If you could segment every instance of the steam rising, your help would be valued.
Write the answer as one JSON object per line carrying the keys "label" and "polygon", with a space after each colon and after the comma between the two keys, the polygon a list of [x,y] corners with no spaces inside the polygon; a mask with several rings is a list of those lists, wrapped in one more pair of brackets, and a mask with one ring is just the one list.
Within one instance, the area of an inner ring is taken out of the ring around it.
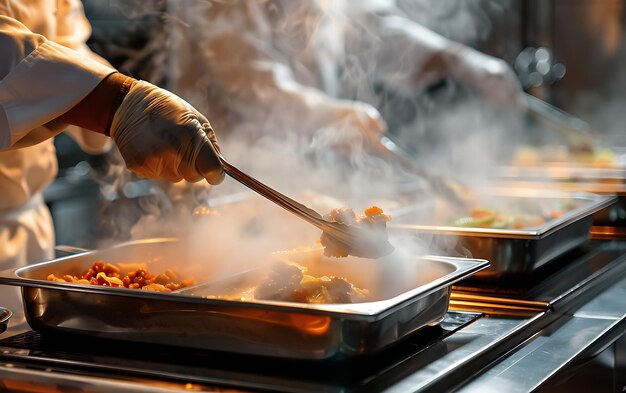
{"label": "steam rising", "polygon": [[[190,102],[210,119],[217,132],[224,156],[242,170],[323,214],[336,207],[348,206],[359,212],[374,203],[393,216],[404,206],[413,205],[412,214],[431,216],[442,201],[426,187],[409,195],[404,192],[407,184],[425,184],[420,177],[395,162],[373,155],[360,131],[344,118],[337,120],[317,93],[311,93],[304,104],[270,86],[279,85],[287,92],[319,86],[335,101],[341,98],[367,102],[382,109],[392,127],[391,132],[416,154],[417,161],[433,172],[455,177],[467,183],[475,182],[496,159],[493,147],[505,145],[515,131],[515,116],[499,109],[492,111],[457,85],[449,84],[435,95],[424,91],[395,96],[377,84],[376,74],[380,71],[367,52],[350,53],[344,43],[344,34],[357,31],[375,47],[381,44],[376,30],[354,16],[353,3],[337,1],[171,1],[141,2],[130,8],[125,1],[123,7],[130,17],[163,11],[164,30],[155,32],[154,39],[128,65],[152,58],[143,77],[154,82],[168,82],[166,86]],[[150,210],[133,229],[135,237],[186,235],[191,246],[226,273],[254,266],[271,252],[302,246],[315,246],[320,231],[259,197],[228,178],[224,184],[211,190],[208,197],[200,201],[192,185],[166,186]],[[494,8],[497,2],[420,1],[400,3],[406,14],[455,38],[464,37],[471,41],[483,39],[490,31],[481,4]],[[408,234],[392,233],[391,241],[401,254],[412,255],[436,254],[443,251],[430,246],[429,239],[417,239]],[[234,194],[242,196],[237,203],[225,204],[215,202]],[[192,212],[201,204],[208,206],[208,214],[192,216]],[[372,50],[365,46],[355,45],[352,49]],[[186,199],[185,192],[195,193],[196,197]],[[391,79],[401,80],[405,75],[391,75]],[[180,191],[178,197],[171,197],[171,190]],[[381,1],[382,6],[388,8],[389,2]]]}

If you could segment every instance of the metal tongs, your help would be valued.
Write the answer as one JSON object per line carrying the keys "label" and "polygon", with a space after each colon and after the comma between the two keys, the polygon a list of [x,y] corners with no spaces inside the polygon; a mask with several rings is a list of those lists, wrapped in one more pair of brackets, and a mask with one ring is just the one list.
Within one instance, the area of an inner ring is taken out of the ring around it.
{"label": "metal tongs", "polygon": [[313,225],[344,247],[350,255],[366,258],[379,258],[389,254],[395,249],[388,241],[385,234],[379,233],[358,227],[325,220],[319,213],[273,189],[245,173],[229,163],[218,153],[219,159],[223,165],[225,173],[237,181],[295,215]]}
{"label": "metal tongs", "polygon": [[431,189],[442,197],[454,207],[465,212],[469,207],[468,199],[471,195],[471,191],[466,186],[445,177],[436,174],[418,164],[411,155],[411,154],[397,144],[390,135],[384,135],[379,139],[379,143],[376,147],[379,153],[385,157],[389,157],[397,161],[414,174],[418,175],[426,181]]}
{"label": "metal tongs", "polygon": [[594,150],[593,143],[593,131],[590,125],[584,121],[569,114],[529,94],[526,94],[526,107],[528,114],[536,120],[557,131],[560,133],[571,152],[591,152]]}

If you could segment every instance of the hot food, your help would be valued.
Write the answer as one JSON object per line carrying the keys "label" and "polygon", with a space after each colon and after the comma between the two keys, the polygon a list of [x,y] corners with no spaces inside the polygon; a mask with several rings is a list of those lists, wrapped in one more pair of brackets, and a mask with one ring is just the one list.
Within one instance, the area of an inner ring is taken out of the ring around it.
{"label": "hot food", "polygon": [[131,268],[127,267],[123,269],[118,266],[99,260],[79,276],[69,275],[58,276],[51,274],[46,278],[50,281],[65,282],[103,286],[156,291],[159,292],[169,292],[187,287],[195,284],[195,281],[190,279],[181,279],[178,273],[172,270],[166,270],[162,273],[156,275],[152,273],[145,268],[134,264]]}
{"label": "hot food", "polygon": [[[324,216],[325,220],[342,224],[355,228],[363,235],[368,237],[363,239],[363,243],[371,243],[364,246],[376,246],[375,241],[384,238],[385,243],[381,243],[381,247],[385,245],[387,238],[386,227],[386,223],[391,220],[391,216],[384,214],[382,209],[377,206],[372,206],[364,210],[363,214],[357,216],[351,208],[342,208],[334,209],[328,214]],[[350,250],[347,246],[325,232],[323,232],[320,238],[320,242],[324,248],[324,255],[335,257],[346,257],[351,254],[356,255],[354,250]]]}
{"label": "hot food", "polygon": [[519,229],[530,228],[546,224],[548,222],[559,218],[565,213],[566,209],[542,209],[536,208],[534,212],[516,212],[513,210],[486,208],[472,208],[467,216],[459,217],[452,222],[452,226],[478,228],[507,229]]}
{"label": "hot food", "polygon": [[254,291],[255,298],[260,299],[322,304],[331,303],[350,303],[364,301],[368,295],[368,291],[356,287],[344,278],[329,276],[316,277],[304,274],[304,268],[297,265],[280,262],[276,262],[272,266],[267,276]]}
{"label": "hot food", "polygon": [[261,300],[270,300],[303,303],[323,304],[336,303],[354,303],[367,301],[369,294],[368,290],[358,288],[344,278],[333,276],[326,276],[316,277],[305,273],[307,269],[297,264],[280,261],[272,264],[258,285],[243,289],[229,295],[210,295],[206,298],[246,301]]}

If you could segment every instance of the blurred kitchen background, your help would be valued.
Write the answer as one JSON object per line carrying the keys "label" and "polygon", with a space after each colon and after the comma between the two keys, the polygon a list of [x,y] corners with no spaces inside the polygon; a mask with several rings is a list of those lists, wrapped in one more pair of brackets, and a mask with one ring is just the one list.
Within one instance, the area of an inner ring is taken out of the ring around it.
{"label": "blurred kitchen background", "polygon": [[[399,5],[416,21],[445,36],[505,60],[513,67],[526,91],[590,123],[607,142],[626,138],[623,128],[626,112],[622,109],[626,101],[626,73],[620,72],[626,65],[626,41],[624,37],[625,9],[621,0],[469,0],[462,2],[455,0],[398,0]],[[158,207],[163,197],[151,182],[134,179],[126,173],[130,181],[111,186],[112,179],[120,173],[111,174],[111,164],[121,162],[114,152],[101,156],[90,156],[80,150],[72,140],[62,135],[55,140],[60,168],[58,178],[44,194],[54,217],[57,243],[94,247],[99,239],[126,238],[134,222],[145,212]],[[83,0],[86,14],[94,30],[89,45],[93,50],[106,58],[122,72],[167,87],[167,77],[154,71],[154,65],[167,60],[161,42],[149,38],[167,36],[169,23],[167,10],[177,1],[155,0]],[[393,129],[394,122],[411,116],[411,111],[403,111],[402,101],[391,99],[380,109]]]}

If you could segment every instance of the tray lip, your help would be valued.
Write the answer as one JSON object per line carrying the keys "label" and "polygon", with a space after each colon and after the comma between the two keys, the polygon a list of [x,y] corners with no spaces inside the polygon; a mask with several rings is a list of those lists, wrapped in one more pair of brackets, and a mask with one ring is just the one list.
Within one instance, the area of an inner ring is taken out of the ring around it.
{"label": "tray lip", "polygon": [[511,164],[499,165],[495,167],[496,175],[506,178],[533,177],[539,179],[555,179],[578,178],[588,180],[600,181],[615,180],[626,180],[626,165],[604,166],[597,166],[597,167],[581,164],[574,164],[566,162],[548,162],[535,165],[521,165]]}
{"label": "tray lip", "polygon": [[548,179],[539,179],[535,180],[531,179],[525,179],[510,178],[502,181],[511,187],[532,190],[545,190],[547,186],[551,190],[574,193],[578,192],[595,194],[600,195],[613,195],[621,198],[626,196],[626,183],[605,183],[598,181],[555,181]]}
{"label": "tray lip", "polygon": [[527,189],[515,189],[519,194],[511,195],[511,189],[490,188],[490,193],[499,197],[524,198],[570,198],[591,201],[588,205],[567,212],[557,219],[549,221],[541,226],[523,229],[468,228],[443,225],[401,224],[388,223],[389,231],[398,230],[410,230],[423,232],[459,236],[520,239],[541,239],[584,218],[589,217],[598,211],[615,203],[618,198],[614,195],[601,195],[583,192],[562,192],[557,190],[543,191],[539,193],[535,190]]}
{"label": "tray lip", "polygon": [[70,259],[92,255],[96,256],[105,251],[122,247],[131,247],[135,245],[144,243],[178,241],[177,239],[146,239],[139,241],[126,242],[106,249],[89,251],[42,262],[28,266],[9,269],[0,272],[0,285],[4,284],[23,287],[57,290],[68,290],[72,292],[90,293],[104,295],[129,297],[140,300],[151,300],[212,305],[224,307],[244,307],[259,308],[279,312],[292,312],[319,315],[335,318],[366,321],[373,321],[381,319],[397,310],[434,292],[448,288],[453,284],[489,266],[489,261],[482,259],[462,258],[430,255],[414,256],[413,258],[432,260],[453,265],[455,270],[425,284],[402,293],[392,298],[372,302],[340,304],[325,304],[321,305],[289,302],[267,301],[241,301],[218,299],[208,299],[173,293],[165,293],[150,291],[141,291],[132,289],[104,287],[85,284],[64,283],[19,277],[20,271],[39,268],[46,265],[55,265]]}

